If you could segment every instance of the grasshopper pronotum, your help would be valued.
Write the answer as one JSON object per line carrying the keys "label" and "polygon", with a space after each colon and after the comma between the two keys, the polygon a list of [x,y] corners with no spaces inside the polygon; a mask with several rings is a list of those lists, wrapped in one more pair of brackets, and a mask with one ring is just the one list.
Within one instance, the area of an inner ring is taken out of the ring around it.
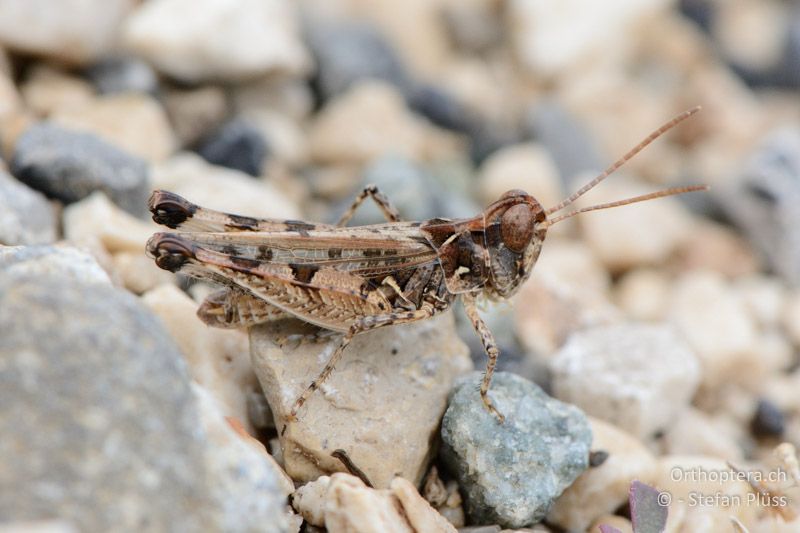
{"label": "grasshopper pronotum", "polygon": [[[501,422],[505,419],[487,395],[499,352],[492,335],[477,312],[476,299],[481,296],[497,300],[509,298],[531,274],[549,227],[580,213],[623,205],[708,188],[704,186],[679,187],[555,215],[602,181],[659,136],[700,109],[693,108],[667,122],[593,180],[553,207],[544,209],[534,197],[520,190],[510,190],[475,217],[457,220],[435,219],[418,222],[399,221],[398,212],[376,187],[366,187],[336,225],[244,217],[201,208],[170,192],[154,191],[149,204],[155,222],[181,231],[155,234],[147,244],[147,251],[161,268],[218,283],[226,288],[209,296],[197,312],[208,325],[220,327],[245,327],[290,315],[343,335],[321,373],[296,400],[289,415],[294,418],[306,400],[328,377],[353,336],[375,328],[425,319],[448,309],[459,296],[467,314],[489,357],[480,392],[484,404]],[[365,199],[372,197],[387,218],[388,223],[354,227],[344,226]]]}

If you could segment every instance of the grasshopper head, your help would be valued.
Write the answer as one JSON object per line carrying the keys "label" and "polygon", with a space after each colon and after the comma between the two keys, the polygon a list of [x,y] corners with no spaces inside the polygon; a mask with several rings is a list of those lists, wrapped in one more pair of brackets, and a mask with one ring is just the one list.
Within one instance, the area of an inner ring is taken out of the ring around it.
{"label": "grasshopper head", "polygon": [[538,257],[545,237],[548,225],[545,211],[541,205],[534,197],[520,190],[512,190],[507,192],[484,211],[485,239],[489,260],[489,277],[487,288],[492,296],[506,298],[514,294],[521,284],[528,279]]}

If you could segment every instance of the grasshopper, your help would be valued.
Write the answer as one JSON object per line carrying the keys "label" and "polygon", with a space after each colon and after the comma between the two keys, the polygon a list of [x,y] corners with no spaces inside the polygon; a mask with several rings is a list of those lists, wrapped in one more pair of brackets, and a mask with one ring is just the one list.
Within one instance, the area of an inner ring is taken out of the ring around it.
{"label": "grasshopper", "polygon": [[[704,186],[679,187],[555,215],[605,179],[652,141],[700,109],[696,107],[670,120],[587,184],[555,206],[546,209],[532,196],[520,190],[510,190],[475,217],[456,220],[438,218],[415,222],[403,221],[386,196],[373,186],[365,187],[336,225],[307,223],[302,221],[250,218],[202,208],[173,193],[156,190],[148,202],[155,222],[180,231],[156,234],[147,242],[147,251],[160,268],[220,284],[225,288],[210,295],[199,307],[198,316],[208,325],[236,329],[291,316],[342,335],[321,373],[295,401],[288,417],[295,419],[300,408],[330,375],[353,336],[381,327],[423,320],[448,310],[459,296],[489,358],[479,392],[485,406],[501,423],[504,419],[487,394],[500,350],[478,312],[476,301],[480,296],[493,300],[507,300],[528,279],[540,253],[547,231],[552,225],[579,214],[708,188]],[[379,206],[388,223],[354,227],[345,226],[357,208],[369,197]]]}

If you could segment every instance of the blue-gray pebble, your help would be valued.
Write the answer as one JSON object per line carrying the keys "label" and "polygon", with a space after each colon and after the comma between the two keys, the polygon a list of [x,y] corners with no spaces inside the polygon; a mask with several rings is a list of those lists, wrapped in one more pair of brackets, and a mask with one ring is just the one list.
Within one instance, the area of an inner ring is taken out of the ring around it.
{"label": "blue-gray pebble", "polygon": [[42,122],[27,129],[18,139],[11,164],[12,174],[19,180],[53,198],[69,203],[78,201],[97,191],[104,191],[115,204],[133,214],[144,215],[147,209],[147,199],[150,189],[147,165],[145,161],[91,134],[72,130],[47,122]]}
{"label": "blue-gray pebble", "polygon": [[517,528],[532,524],[544,518],[552,502],[587,468],[592,435],[587,418],[578,408],[551,398],[532,382],[511,373],[497,372],[493,379],[490,396],[507,419],[502,425],[485,409],[478,392],[481,374],[475,372],[459,384],[453,392],[443,420],[441,432],[443,443],[440,453],[445,464],[456,476],[465,499],[467,515],[474,524],[497,524],[509,528]]}

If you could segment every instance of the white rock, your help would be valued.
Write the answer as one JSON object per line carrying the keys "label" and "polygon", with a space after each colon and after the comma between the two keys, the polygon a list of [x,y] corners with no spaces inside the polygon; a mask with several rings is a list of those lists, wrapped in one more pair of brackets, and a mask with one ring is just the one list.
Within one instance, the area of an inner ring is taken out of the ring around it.
{"label": "white rock", "polygon": [[197,304],[178,288],[173,285],[163,285],[146,293],[142,298],[143,302],[158,316],[175,339],[189,366],[190,375],[216,398],[224,415],[236,418],[244,423],[249,428],[247,409],[247,391],[257,388],[257,380],[251,367],[246,334],[240,331],[211,328],[207,326],[196,316]]}
{"label": "white rock", "polygon": [[521,189],[535,197],[545,209],[556,204],[563,199],[564,195],[556,166],[548,152],[540,145],[533,143],[527,143],[505,147],[490,155],[483,164],[480,171],[479,185],[483,200],[487,203],[495,201],[505,192],[514,189]]}
{"label": "white rock", "polygon": [[629,323],[594,328],[574,333],[551,361],[550,367],[553,374],[553,392],[556,397],[579,406],[589,414],[614,424],[641,438],[646,438],[669,425],[688,404],[698,385],[700,368],[697,358],[669,326],[647,325]]}
{"label": "white rock", "polygon": [[176,141],[164,110],[154,98],[146,94],[136,93],[123,93],[104,96],[92,99],[81,105],[58,108],[51,118],[56,122],[66,127],[90,132],[96,134],[115,145],[150,161],[159,161],[169,156],[176,149]]}
{"label": "white rock", "polygon": [[25,80],[20,87],[21,93],[28,108],[39,116],[46,117],[58,110],[81,107],[94,98],[94,89],[88,81],[54,68],[45,64],[35,64]]}
{"label": "white rock", "polygon": [[757,333],[754,321],[744,303],[720,275],[712,272],[692,272],[681,276],[673,286],[670,294],[668,315],[671,323],[675,325],[699,357],[703,367],[703,385],[711,390],[728,381],[741,383],[757,381],[761,377],[759,371],[763,367],[758,360]]}
{"label": "white rock", "polygon": [[359,479],[348,474],[338,473],[330,477],[324,476],[297,489],[293,497],[293,505],[309,523],[318,527],[326,527],[330,533],[376,533],[391,532],[414,533],[456,533],[455,528],[420,496],[413,484],[401,477],[394,477],[388,489],[378,490],[369,488]]}
{"label": "white rock", "polygon": [[756,318],[762,327],[771,327],[778,324],[786,302],[787,289],[779,279],[759,274],[738,279],[734,285],[735,289],[752,315]]}
{"label": "white rock", "polygon": [[338,340],[338,335],[317,343],[304,340],[298,343],[287,341],[309,331],[308,326],[294,319],[251,328],[250,336],[253,365],[273,413],[280,434],[286,471],[296,480],[309,481],[323,474],[345,471],[344,465],[330,453],[342,448],[378,489],[388,487],[392,478],[397,474],[417,483],[423,478],[431,451],[430,446],[446,407],[447,395],[454,380],[472,368],[466,345],[455,334],[452,313],[411,324],[381,328],[356,336],[346,350],[332,375],[309,399],[298,414],[298,421],[287,421],[287,416],[295,400],[318,375]]}
{"label": "white rock", "polygon": [[137,2],[133,0],[61,0],[54,2],[47,0],[0,0],[0,42],[14,51],[46,56],[70,62],[86,63],[112,51],[115,45],[118,30],[124,18]]}
{"label": "white rock", "polygon": [[209,478],[208,485],[219,513],[220,527],[227,531],[252,531],[289,532],[293,514],[286,503],[292,488],[291,483],[286,480],[285,475],[255,439],[238,434],[226,419],[212,395],[201,386],[193,383],[192,388],[199,405],[201,420],[208,439],[205,461]]}
{"label": "white rock", "polygon": [[737,461],[743,458],[743,450],[736,440],[742,438],[741,430],[729,420],[722,417],[713,417],[693,407],[688,407],[667,430],[664,436],[664,442],[667,453],[673,455],[701,455],[715,457],[724,460]]}
{"label": "white rock", "polygon": [[185,82],[198,82],[211,79],[225,80],[250,78],[272,72],[302,74],[309,68],[310,60],[300,38],[295,6],[287,0],[152,0],[141,5],[126,22],[124,41],[128,47],[152,63],[160,70]]}
{"label": "white rock", "polygon": [[[666,260],[691,233],[691,217],[674,198],[663,198],[649,202],[606,210],[602,212],[577,216],[584,239],[602,262],[612,271],[626,270],[634,267],[659,264]],[[592,192],[589,199],[582,198],[577,202],[581,207],[619,200],[651,192],[653,188],[622,180],[617,176],[615,180]]]}
{"label": "white rock", "polygon": [[656,321],[664,319],[667,309],[667,303],[671,285],[669,277],[661,271],[650,269],[635,269],[625,274],[620,280],[616,289],[616,301],[623,311],[632,319],[642,321]]}
{"label": "white rock", "polygon": [[146,222],[136,218],[118,207],[102,192],[96,192],[83,200],[69,205],[64,210],[63,216],[64,234],[67,240],[77,243],[90,242],[97,238],[109,252],[113,254],[122,251],[143,254],[147,240],[159,228],[154,223]]}
{"label": "white rock", "polygon": [[153,260],[141,252],[129,252],[123,251],[113,255],[111,259],[114,272],[119,278],[125,288],[136,294],[142,294],[161,285],[174,284],[177,278],[170,272],[160,269]]}
{"label": "white rock", "polygon": [[608,452],[608,458],[599,466],[589,468],[574,481],[554,503],[546,518],[548,522],[571,531],[585,530],[596,519],[605,514],[610,514],[627,501],[631,482],[635,479],[649,484],[653,482],[656,472],[656,460],[646,447],[631,435],[601,420],[590,418],[593,438],[591,450]]}
{"label": "white rock", "polygon": [[111,283],[108,275],[90,254],[75,247],[63,245],[54,246],[0,246],[0,264],[4,276],[10,276],[19,272],[24,272],[33,276],[40,276],[44,277],[52,275],[74,280],[81,283],[95,283],[107,285]]}
{"label": "white rock", "polygon": [[800,346],[800,291],[795,290],[790,292],[787,298],[781,317],[781,324],[789,337],[795,346]]}
{"label": "white rock", "polygon": [[615,0],[599,3],[588,0],[563,0],[555,3],[544,0],[511,0],[507,10],[507,22],[517,56],[528,69],[537,76],[550,76],[557,75],[577,64],[589,64],[604,61],[610,55],[619,55],[630,43],[631,37],[636,33],[632,31],[644,18],[654,15],[670,3],[666,0]]}
{"label": "white rock", "polygon": [[382,82],[371,81],[358,84],[333,100],[318,114],[311,127],[309,134],[309,148],[313,159],[322,163],[351,163],[362,164],[380,156],[392,154],[416,160],[425,159],[438,150],[449,141],[447,134],[436,131],[409,111],[402,96],[396,88]]}
{"label": "white rock", "polygon": [[300,219],[299,210],[287,197],[271,185],[235,170],[208,164],[199,156],[188,153],[181,153],[153,167],[152,175],[154,186],[174,192],[201,206],[236,214],[262,218]]}

